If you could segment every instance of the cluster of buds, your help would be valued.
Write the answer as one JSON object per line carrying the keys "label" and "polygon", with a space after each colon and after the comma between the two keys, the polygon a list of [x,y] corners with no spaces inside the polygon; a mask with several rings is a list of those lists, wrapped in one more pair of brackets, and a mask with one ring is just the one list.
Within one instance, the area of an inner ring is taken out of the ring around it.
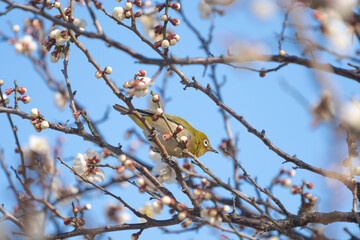
{"label": "cluster of buds", "polygon": [[31,123],[36,131],[36,132],[40,132],[44,129],[50,128],[49,127],[49,122],[43,119],[45,118],[42,116],[37,108],[33,108],[32,110],[31,108],[30,114],[32,118]]}
{"label": "cluster of buds", "polygon": [[202,218],[203,218],[213,225],[221,225],[223,212],[228,213],[226,212],[230,212],[231,208],[227,205],[223,206],[225,207],[216,206],[218,207],[208,208],[203,208],[200,214]]}
{"label": "cluster of buds", "polygon": [[61,30],[57,29],[54,29],[49,35],[47,40],[43,40],[41,43],[42,47],[42,50],[46,53],[50,51],[53,46],[55,46],[53,52],[51,52],[50,59],[51,62],[55,63],[59,61],[59,59],[61,59],[65,58],[65,55],[70,53],[70,50],[65,47],[65,43],[69,41],[70,41],[70,37],[69,32],[65,29]]}
{"label": "cluster of buds", "polygon": [[135,95],[138,98],[145,96],[149,91],[149,87],[155,83],[153,82],[151,78],[145,77],[146,75],[146,71],[144,70],[140,70],[135,75],[134,80],[128,81],[125,82],[123,86],[124,88],[128,89],[128,92],[131,97]]}
{"label": "cluster of buds", "polygon": [[72,225],[76,227],[80,227],[85,225],[85,220],[80,218],[72,217],[68,217],[70,218],[65,218],[64,223],[64,225]]}
{"label": "cluster of buds", "polygon": [[198,188],[196,188],[193,193],[199,203],[200,203],[205,200],[211,200],[213,196],[212,192],[209,190],[202,189]]}
{"label": "cluster of buds", "polygon": [[177,218],[181,221],[185,220],[188,216],[188,209],[184,203],[176,203],[176,201],[170,197],[169,196],[165,196],[161,199],[161,203],[170,207],[169,213],[172,214],[176,211],[178,212]]}
{"label": "cluster of buds", "polygon": [[113,13],[112,15],[115,19],[119,21],[123,21],[125,18],[128,19],[133,18],[131,17],[137,18],[142,16],[141,11],[137,11],[134,15],[133,12],[133,5],[138,6],[136,7],[141,7],[141,0],[135,0],[133,1],[127,1],[125,4],[124,8],[122,7],[116,7],[113,9]]}
{"label": "cluster of buds", "polygon": [[[176,45],[179,40],[180,40],[180,36],[177,34],[168,34],[166,38],[162,40],[158,41],[154,43],[155,47],[159,48],[160,46],[165,49],[166,49],[170,46],[172,46]],[[163,28],[159,25],[155,27],[155,33],[159,34],[160,30],[158,30]]]}
{"label": "cluster of buds", "polygon": [[292,180],[290,178],[280,179],[278,178],[282,175],[286,173],[289,177],[294,177],[296,175],[296,171],[293,169],[287,170],[284,168],[283,167],[280,171],[279,176],[275,178],[274,183],[278,183],[285,187],[291,187],[292,185]]}
{"label": "cluster of buds", "polygon": [[[15,89],[13,88],[5,89],[5,93],[7,96],[12,94],[12,93],[16,91],[18,93],[22,95],[26,94],[27,90],[25,87],[18,87]],[[19,101],[23,102],[25,104],[29,103],[31,100],[32,99],[28,96],[20,96],[19,98],[18,96],[16,100]]]}
{"label": "cluster of buds", "polygon": [[98,79],[102,78],[105,74],[111,74],[112,72],[112,67],[108,66],[106,67],[105,67],[104,71],[100,70],[95,73],[95,77]]}
{"label": "cluster of buds", "polygon": [[[167,133],[163,135],[163,139],[166,141],[170,140],[172,137],[176,137],[177,134],[181,132],[184,128],[182,125],[178,125],[172,134],[168,133]],[[156,117],[158,118],[156,113],[153,117],[155,118]]]}
{"label": "cluster of buds", "polygon": [[[173,3],[169,2],[168,4],[168,8],[169,7],[177,11],[179,11],[181,7],[180,3],[176,2],[178,3]],[[156,12],[160,12],[165,8],[166,4],[160,4],[155,6],[155,10]]]}
{"label": "cluster of buds", "polygon": [[88,203],[86,204],[82,207],[78,206],[74,206],[73,209],[73,213],[77,214],[77,213],[82,211],[85,210],[89,210],[91,209],[91,205],[92,204]]}

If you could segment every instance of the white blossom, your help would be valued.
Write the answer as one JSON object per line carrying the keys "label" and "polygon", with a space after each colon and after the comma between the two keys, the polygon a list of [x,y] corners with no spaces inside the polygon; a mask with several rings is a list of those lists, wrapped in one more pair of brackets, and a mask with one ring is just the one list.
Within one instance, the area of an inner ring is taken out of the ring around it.
{"label": "white blossom", "polygon": [[149,88],[154,83],[151,78],[145,77],[141,77],[141,78],[134,80],[132,85],[129,89],[128,92],[130,96],[134,96],[134,95],[138,98],[145,96],[149,91],[148,87]]}
{"label": "white blossom", "polygon": [[200,13],[200,17],[204,19],[209,18],[210,16],[210,12],[211,14],[212,9],[208,1],[204,0],[200,0],[200,2],[198,8],[198,9]]}
{"label": "white blossom", "polygon": [[46,138],[32,135],[29,139],[29,146],[25,146],[23,149],[24,157],[28,160],[28,164],[32,166],[40,166],[43,170],[47,172],[52,173],[54,172],[54,160],[50,155],[50,151],[51,149]]}
{"label": "white blossom", "polygon": [[62,110],[65,109],[67,101],[67,97],[60,93],[61,92],[56,92],[54,95],[55,104],[58,108]]}
{"label": "white blossom", "polygon": [[[94,181],[102,182],[105,180],[105,176],[104,171],[100,169],[93,166],[100,162],[101,157],[99,153],[91,149],[87,149],[85,153],[85,154],[78,153],[78,155],[74,158],[73,163],[73,169],[80,175],[86,179],[91,182],[96,182]],[[80,180],[82,179],[77,178]]]}
{"label": "white blossom", "polygon": [[[158,160],[154,160],[156,164],[154,168],[151,170],[157,175],[160,182],[165,182],[168,184],[169,184],[173,183],[176,179],[176,174],[174,170],[167,164],[161,160],[161,158]],[[171,160],[175,160],[175,158],[174,158]]]}
{"label": "white blossom", "polygon": [[125,18],[125,11],[123,7],[116,7],[113,9],[113,13],[112,16],[119,21],[123,21]]}
{"label": "white blossom", "polygon": [[34,41],[32,36],[31,35],[27,35],[22,38],[17,40],[14,44],[15,51],[20,54],[23,54],[31,56],[37,48],[37,43]]}
{"label": "white blossom", "polygon": [[341,119],[344,124],[352,129],[357,130],[355,131],[360,131],[360,102],[358,101],[353,100],[348,103],[343,108],[341,112]]}

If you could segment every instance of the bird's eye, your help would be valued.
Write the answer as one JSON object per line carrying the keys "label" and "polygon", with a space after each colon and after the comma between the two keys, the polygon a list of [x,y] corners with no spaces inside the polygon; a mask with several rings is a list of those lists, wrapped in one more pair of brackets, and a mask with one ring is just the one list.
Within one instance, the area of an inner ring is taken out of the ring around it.
{"label": "bird's eye", "polygon": [[206,147],[208,146],[208,141],[207,140],[203,140],[205,141],[203,142]]}

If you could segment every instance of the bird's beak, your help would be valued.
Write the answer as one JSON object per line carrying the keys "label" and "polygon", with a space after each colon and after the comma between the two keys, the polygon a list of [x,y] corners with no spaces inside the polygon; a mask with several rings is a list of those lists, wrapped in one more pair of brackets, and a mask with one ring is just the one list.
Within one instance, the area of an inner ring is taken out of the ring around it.
{"label": "bird's beak", "polygon": [[217,151],[211,147],[207,150],[218,154],[218,151]]}

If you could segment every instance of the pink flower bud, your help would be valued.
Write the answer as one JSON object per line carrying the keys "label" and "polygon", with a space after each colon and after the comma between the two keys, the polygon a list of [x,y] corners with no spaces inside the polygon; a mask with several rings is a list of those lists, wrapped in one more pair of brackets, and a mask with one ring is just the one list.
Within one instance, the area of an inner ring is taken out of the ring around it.
{"label": "pink flower bud", "polygon": [[139,71],[138,71],[137,75],[141,77],[145,77],[147,73],[146,70],[141,70]]}
{"label": "pink flower bud", "polygon": [[152,115],[151,118],[152,121],[157,121],[159,118],[160,117],[156,115]]}
{"label": "pink flower bud", "polygon": [[117,173],[120,174],[121,174],[125,171],[126,167],[122,166],[117,168]]}
{"label": "pink flower bud", "polygon": [[9,95],[13,92],[14,92],[15,89],[13,88],[9,88],[11,89],[5,89],[5,94],[8,95]]}
{"label": "pink flower bud", "polygon": [[177,34],[176,34],[173,36],[174,40],[175,38],[178,43],[180,39],[180,36]]}
{"label": "pink flower bud", "polygon": [[173,3],[171,7],[173,9],[178,11],[178,9],[179,11],[181,7],[180,3]]}
{"label": "pink flower bud", "polygon": [[20,97],[19,100],[23,102],[25,104],[29,103],[31,100],[32,99],[28,96],[22,96],[24,97]]}
{"label": "pink flower bud", "polygon": [[176,45],[177,41],[177,40],[173,38],[172,40],[171,38],[169,44],[170,42],[170,46],[172,46]]}
{"label": "pink flower bud", "polygon": [[305,184],[307,188],[312,189],[314,187],[313,183],[310,182],[306,182]]}
{"label": "pink flower bud", "polygon": [[134,4],[139,7],[141,6],[141,0],[134,0]]}
{"label": "pink flower bud", "polygon": [[288,171],[287,174],[292,177],[295,176],[296,172],[294,169],[292,169]]}
{"label": "pink flower bud", "polygon": [[139,234],[137,233],[135,233],[131,235],[131,240],[138,240],[139,236]]}
{"label": "pink flower bud", "polygon": [[155,94],[152,99],[153,102],[155,103],[160,101],[160,98],[159,94]]}
{"label": "pink flower bud", "polygon": [[182,125],[178,125],[174,132],[175,135],[181,132],[184,128]]}
{"label": "pink flower bud", "polygon": [[208,180],[206,178],[202,178],[201,180],[201,184],[204,188],[208,183]]}
{"label": "pink flower bud", "polygon": [[24,95],[27,91],[28,90],[24,87],[18,87],[17,90],[21,95]]}
{"label": "pink flower bud", "polygon": [[135,170],[135,167],[132,161],[131,160],[127,160],[124,162],[124,166],[130,170],[133,170],[131,171]]}
{"label": "pink flower bud", "polygon": [[159,12],[166,6],[163,4],[159,5],[156,5],[154,9],[156,12]]}
{"label": "pink flower bud", "polygon": [[189,142],[187,137],[186,136],[182,136],[180,139],[180,141],[183,147],[186,148],[188,147],[188,142]]}
{"label": "pink flower bud", "polygon": [[138,18],[142,16],[142,13],[139,11],[137,11],[134,15],[135,18]]}
{"label": "pink flower bud", "polygon": [[164,133],[163,138],[166,142],[167,141],[171,139],[173,135],[171,134],[167,134],[169,133],[165,134]]}
{"label": "pink flower bud", "polygon": [[177,26],[180,24],[180,20],[176,18],[169,18],[169,22],[170,21],[172,25]]}
{"label": "pink flower bud", "polygon": [[188,218],[190,219],[188,219],[180,225],[183,226],[181,227],[185,228],[190,225],[192,224],[192,219]]}
{"label": "pink flower bud", "polygon": [[64,225],[68,225],[72,222],[72,218],[65,218],[64,221]]}
{"label": "pink flower bud", "polygon": [[75,112],[72,114],[75,119],[79,118],[79,117],[81,113],[82,112],[77,111],[79,112]]}

